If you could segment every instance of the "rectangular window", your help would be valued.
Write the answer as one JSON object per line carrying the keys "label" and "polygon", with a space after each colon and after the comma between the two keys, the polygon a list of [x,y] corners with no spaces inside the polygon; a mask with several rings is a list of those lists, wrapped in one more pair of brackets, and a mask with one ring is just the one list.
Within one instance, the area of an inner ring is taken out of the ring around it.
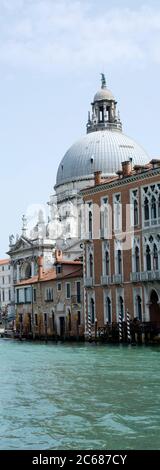
{"label": "rectangular window", "polygon": [[61,265],[57,265],[56,268],[56,272],[57,274],[61,274],[62,272],[62,266]]}
{"label": "rectangular window", "polygon": [[5,278],[3,276],[2,281],[3,286],[5,283]]}
{"label": "rectangular window", "polygon": [[61,283],[57,283],[57,291],[61,291],[61,290],[62,286],[61,288]]}
{"label": "rectangular window", "polygon": [[36,302],[36,288],[34,288],[33,291],[33,301]]}
{"label": "rectangular window", "polygon": [[45,301],[49,302],[52,301],[53,301],[53,288],[49,288],[51,287],[47,288],[46,287],[45,294]]}
{"label": "rectangular window", "polygon": [[32,301],[32,292],[31,287],[27,287],[29,288],[25,288],[24,291],[25,299],[25,303],[31,303]]}
{"label": "rectangular window", "polygon": [[24,303],[25,300],[24,295],[24,290],[22,287],[20,290],[19,288],[17,292],[18,294],[18,299],[17,303]]}
{"label": "rectangular window", "polygon": [[2,294],[2,299],[4,303],[5,300],[5,291],[3,289]]}
{"label": "rectangular window", "polygon": [[11,301],[11,290],[9,288],[8,295],[9,301]]}
{"label": "rectangular window", "polygon": [[35,325],[37,328],[38,324],[38,316],[39,315],[35,314]]}
{"label": "rectangular window", "polygon": [[81,284],[79,280],[77,283],[77,303],[80,303],[81,301]]}
{"label": "rectangular window", "polygon": [[2,266],[2,271],[4,271],[4,266]]}
{"label": "rectangular window", "polygon": [[66,283],[66,298],[69,299],[71,298],[71,284],[70,283]]}

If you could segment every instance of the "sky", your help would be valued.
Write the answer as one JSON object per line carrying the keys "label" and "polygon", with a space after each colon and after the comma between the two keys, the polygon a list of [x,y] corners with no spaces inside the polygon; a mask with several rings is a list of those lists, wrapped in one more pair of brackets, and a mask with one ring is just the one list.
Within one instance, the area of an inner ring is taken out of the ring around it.
{"label": "sky", "polygon": [[1,161],[0,202],[1,229],[0,234],[0,257],[4,258],[8,249],[8,238],[10,234],[21,233],[21,218],[34,204],[45,204],[54,190],[57,169],[61,159],[69,147],[86,132],[87,115],[94,95],[100,86],[100,72],[105,73],[107,85],[112,91],[118,102],[124,132],[143,146],[151,158],[160,156],[160,91],[160,1],[122,0],[39,0],[0,0],[0,157]]}

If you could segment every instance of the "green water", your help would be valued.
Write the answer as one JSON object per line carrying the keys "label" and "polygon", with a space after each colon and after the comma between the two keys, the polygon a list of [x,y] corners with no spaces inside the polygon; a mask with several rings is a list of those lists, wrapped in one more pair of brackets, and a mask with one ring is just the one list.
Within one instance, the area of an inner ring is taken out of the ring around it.
{"label": "green water", "polygon": [[0,339],[0,449],[102,449],[160,449],[160,347],[130,347],[85,345],[49,344],[36,344]]}

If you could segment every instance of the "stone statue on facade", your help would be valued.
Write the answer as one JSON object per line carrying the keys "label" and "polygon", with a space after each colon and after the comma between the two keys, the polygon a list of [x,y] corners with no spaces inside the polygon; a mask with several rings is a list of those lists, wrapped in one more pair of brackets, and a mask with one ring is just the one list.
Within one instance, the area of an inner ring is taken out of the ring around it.
{"label": "stone statue on facade", "polygon": [[14,236],[12,233],[9,237],[9,246],[12,246],[14,243]]}

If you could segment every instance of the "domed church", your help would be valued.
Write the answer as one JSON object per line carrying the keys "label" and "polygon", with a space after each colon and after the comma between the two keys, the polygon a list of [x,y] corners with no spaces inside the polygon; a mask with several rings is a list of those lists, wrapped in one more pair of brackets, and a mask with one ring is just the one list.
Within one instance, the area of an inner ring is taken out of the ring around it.
{"label": "domed church", "polygon": [[[75,225],[73,206],[80,207],[82,201],[79,192],[83,189],[94,185],[94,174],[97,170],[102,172],[102,179],[106,179],[116,175],[121,168],[121,163],[125,161],[131,160],[133,165],[144,165],[150,160],[145,150],[131,138],[124,134],[122,130],[122,124],[119,112],[117,112],[117,103],[112,93],[107,87],[106,82],[105,75],[101,73],[101,88],[95,95],[91,104],[92,110],[88,114],[88,120],[86,128],[86,135],[73,144],[65,154],[60,163],[58,168],[55,189],[55,196],[51,196],[50,204],[51,208],[51,218],[48,229],[51,238],[56,238],[58,246],[71,255],[71,245],[73,246],[75,239],[80,238],[82,222],[80,212],[78,211],[79,220],[76,228]],[[57,229],[58,218],[54,216],[55,210],[55,204],[57,204],[60,216],[61,230],[63,233],[61,241],[55,232]]]}
{"label": "domed church", "polygon": [[55,188],[57,195],[67,190],[78,189],[82,189],[82,187],[93,185],[94,175],[94,171],[101,171],[104,178],[114,176],[117,171],[121,169],[121,162],[132,159],[133,165],[138,164],[144,164],[148,162],[148,156],[145,150],[137,143],[132,139],[124,134],[122,130],[122,125],[119,112],[117,114],[117,103],[111,91],[107,88],[104,74],[102,74],[102,78],[101,89],[95,95],[92,104],[92,112],[88,114],[87,131],[86,135],[72,145],[61,160],[58,170],[56,184]]}
{"label": "domed church", "polygon": [[22,234],[14,240],[14,236],[10,235],[10,241],[8,253],[14,265],[14,277],[19,280],[19,270],[24,272],[26,277],[26,269],[34,275],[37,269],[37,256],[43,254],[44,264],[44,269],[52,265],[54,260],[54,250],[57,248],[63,250],[64,257],[74,259],[81,255],[83,246],[81,241],[82,229],[82,217],[81,210],[82,198],[80,192],[81,190],[94,185],[94,172],[101,171],[104,179],[114,176],[121,168],[121,162],[132,160],[134,166],[136,164],[144,165],[149,161],[149,157],[143,148],[132,139],[123,133],[119,112],[117,112],[117,103],[112,93],[107,86],[104,74],[101,74],[101,88],[95,95],[93,99],[91,112],[88,113],[88,120],[86,128],[86,135],[72,145],[61,160],[57,173],[55,189],[55,194],[50,197],[49,206],[50,214],[47,226],[44,220],[42,214],[39,214],[38,221],[32,231],[28,230],[26,217],[23,216]]}

